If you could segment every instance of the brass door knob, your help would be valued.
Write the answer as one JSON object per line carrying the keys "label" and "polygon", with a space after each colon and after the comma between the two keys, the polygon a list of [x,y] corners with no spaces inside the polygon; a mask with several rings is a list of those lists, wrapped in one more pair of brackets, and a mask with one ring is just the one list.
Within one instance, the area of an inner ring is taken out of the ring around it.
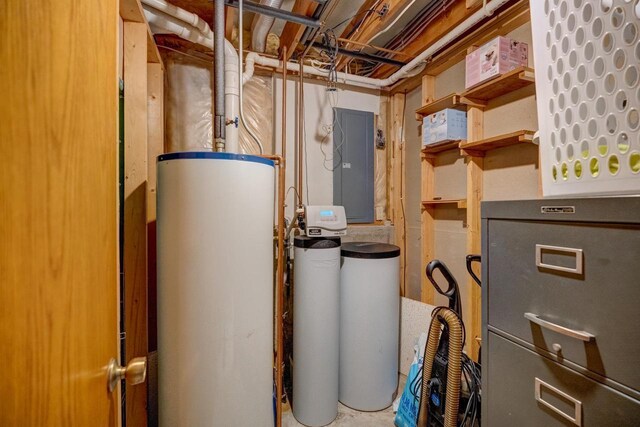
{"label": "brass door knob", "polygon": [[144,382],[146,378],[146,373],[147,357],[137,357],[130,360],[126,367],[120,366],[114,358],[111,359],[107,368],[107,376],[109,393],[114,391],[119,381],[126,378],[128,385],[136,385]]}

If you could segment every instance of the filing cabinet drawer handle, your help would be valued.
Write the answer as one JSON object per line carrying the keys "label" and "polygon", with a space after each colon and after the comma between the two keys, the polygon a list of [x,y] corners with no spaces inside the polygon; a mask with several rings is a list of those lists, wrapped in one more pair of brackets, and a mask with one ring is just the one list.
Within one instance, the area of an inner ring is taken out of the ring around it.
{"label": "filing cabinet drawer handle", "polygon": [[[549,269],[564,272],[572,273],[580,275],[583,273],[583,250],[581,249],[570,248],[536,244],[535,259],[537,267]],[[544,250],[574,254],[576,258],[576,264],[575,268],[559,266],[550,264],[546,264],[542,262],[542,251]]]}
{"label": "filing cabinet drawer handle", "polygon": [[[556,388],[544,382],[536,377],[535,380],[535,397],[536,401],[545,406],[557,414],[578,426],[582,426],[582,403],[576,399]],[[574,415],[572,416],[562,411],[543,399],[541,395],[541,388],[544,387],[574,404]]]}
{"label": "filing cabinet drawer handle", "polygon": [[595,335],[585,331],[580,331],[564,327],[548,321],[542,319],[537,315],[533,313],[525,313],[524,316],[526,319],[540,326],[555,332],[587,342],[591,341],[595,339]]}

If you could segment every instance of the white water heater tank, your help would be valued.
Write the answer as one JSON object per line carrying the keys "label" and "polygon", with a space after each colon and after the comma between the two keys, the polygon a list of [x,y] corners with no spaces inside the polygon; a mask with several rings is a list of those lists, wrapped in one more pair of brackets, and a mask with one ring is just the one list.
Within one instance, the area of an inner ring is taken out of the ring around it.
{"label": "white water heater tank", "polygon": [[400,293],[399,284],[400,274],[399,265],[400,249],[396,246],[382,243],[352,242],[343,244],[341,250],[342,259],[340,293],[340,358],[339,399],[345,405],[361,411],[372,411],[381,410],[391,405],[398,386]]}
{"label": "white water heater tank", "polygon": [[255,156],[207,152],[186,152],[161,155],[158,159],[157,232],[157,266],[159,415],[160,427],[242,426],[274,427],[273,376],[273,281],[274,165],[272,161]]}

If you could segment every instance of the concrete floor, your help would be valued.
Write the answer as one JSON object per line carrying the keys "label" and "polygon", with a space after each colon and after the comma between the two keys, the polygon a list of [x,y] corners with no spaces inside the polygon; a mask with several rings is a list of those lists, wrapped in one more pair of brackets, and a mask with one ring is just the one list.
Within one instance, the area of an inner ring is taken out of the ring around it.
{"label": "concrete floor", "polygon": [[[388,427],[394,425],[394,414],[391,406],[382,411],[374,412],[361,412],[347,407],[339,403],[338,410],[338,416],[328,427],[336,426],[345,427]],[[304,425],[297,422],[290,409],[285,412],[283,410],[282,427],[304,427]],[[401,374],[399,376],[398,397],[403,390],[407,377]]]}

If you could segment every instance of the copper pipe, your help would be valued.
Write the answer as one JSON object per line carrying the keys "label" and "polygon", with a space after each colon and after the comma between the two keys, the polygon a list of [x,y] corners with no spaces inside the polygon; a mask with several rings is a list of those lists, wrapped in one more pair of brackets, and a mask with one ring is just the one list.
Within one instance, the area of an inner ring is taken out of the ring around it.
{"label": "copper pipe", "polygon": [[[273,160],[278,168],[278,191],[277,206],[278,212],[277,223],[277,243],[278,249],[277,256],[276,279],[276,317],[275,333],[276,335],[276,360],[275,364],[276,396],[276,427],[281,427],[282,423],[282,413],[281,398],[283,394],[283,363],[284,359],[283,326],[284,288],[284,268],[285,246],[284,238],[285,232],[285,191],[286,159],[286,81],[287,71],[283,65],[283,91],[281,155],[262,155],[261,157]],[[286,58],[286,47],[283,47],[283,58]]]}
{"label": "copper pipe", "polygon": [[461,385],[462,330],[462,326],[459,316],[452,310],[445,307],[440,307],[434,310],[423,360],[423,374],[417,426],[427,426],[429,394],[429,382],[431,378],[433,365],[441,332],[442,320],[447,324],[449,332],[449,347],[446,401],[444,427],[456,427],[459,404],[459,400]]}
{"label": "copper pipe", "polygon": [[278,247],[277,270],[276,313],[276,344],[277,348],[276,357],[276,427],[281,427],[282,423],[282,406],[281,401],[283,393],[283,371],[284,357],[283,353],[284,349],[283,336],[284,280],[284,260],[285,250],[284,246],[285,218],[285,185],[286,163],[286,98],[287,94],[286,75],[287,71],[286,66],[286,46],[283,49],[283,94],[281,142],[281,155],[279,167],[278,188]]}
{"label": "copper pipe", "polygon": [[286,155],[287,146],[286,141],[286,129],[287,95],[287,69],[286,65],[287,57],[287,47],[283,45],[282,52],[282,98],[281,137],[281,155],[284,162],[287,156]]}
{"label": "copper pipe", "polygon": [[303,69],[304,65],[303,62],[304,58],[299,58],[299,65],[300,66],[299,75],[298,107],[298,130],[297,153],[297,186],[299,198],[298,203],[298,208],[302,208],[303,202],[303,155],[304,133],[304,118],[303,114],[304,108],[303,109],[304,97],[304,76]]}
{"label": "copper pipe", "polygon": [[275,373],[276,387],[276,427],[281,427],[282,415],[281,399],[283,387],[283,325],[284,273],[284,260],[285,252],[284,237],[285,229],[284,225],[285,217],[285,207],[284,203],[285,193],[285,174],[286,170],[284,157],[277,155],[260,155],[260,157],[273,160],[278,168],[278,199],[277,203],[278,209],[277,216],[278,220],[277,233],[277,245],[278,249],[277,254],[276,281],[276,298],[275,307],[276,313],[275,317],[276,351]]}

